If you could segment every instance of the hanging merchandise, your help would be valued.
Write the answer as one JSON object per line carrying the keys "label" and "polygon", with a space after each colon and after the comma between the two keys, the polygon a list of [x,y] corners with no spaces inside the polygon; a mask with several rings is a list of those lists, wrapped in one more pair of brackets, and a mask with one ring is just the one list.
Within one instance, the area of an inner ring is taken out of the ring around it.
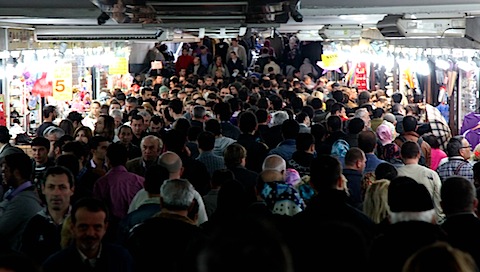
{"label": "hanging merchandise", "polygon": [[366,62],[358,62],[355,66],[355,72],[353,77],[354,79],[354,83],[357,87],[358,91],[365,91],[369,89],[368,82],[368,66]]}
{"label": "hanging merchandise", "polygon": [[38,80],[36,80],[31,91],[32,91],[32,94],[39,95],[42,97],[52,96],[53,89],[53,85],[52,81],[47,80],[47,72],[43,72]]}
{"label": "hanging merchandise", "polygon": [[430,125],[433,134],[439,139],[440,145],[443,150],[447,150],[446,149],[448,142],[452,137],[452,133],[450,128],[446,120],[441,113],[437,108],[429,104],[425,104],[426,119]]}
{"label": "hanging merchandise", "polygon": [[457,120],[461,121],[461,125],[459,133],[465,137],[472,147],[474,147],[480,143],[480,112],[478,112],[478,68],[470,67],[473,69],[464,70],[459,68],[459,82],[458,97]]}
{"label": "hanging merchandise", "polygon": [[358,91],[362,91],[369,90],[369,83],[368,79],[369,71],[369,65],[365,62],[356,62],[358,63],[353,63],[350,67],[345,77],[345,82],[348,84],[346,85],[351,87],[356,86],[358,90]]}

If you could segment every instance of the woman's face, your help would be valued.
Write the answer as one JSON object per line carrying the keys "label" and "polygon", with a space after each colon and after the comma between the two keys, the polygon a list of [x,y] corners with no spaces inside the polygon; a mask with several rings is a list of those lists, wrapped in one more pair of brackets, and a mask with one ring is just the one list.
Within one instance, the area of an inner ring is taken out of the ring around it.
{"label": "woman's face", "polygon": [[88,143],[88,139],[84,130],[80,130],[77,134],[75,138],[76,141],[79,141],[87,144]]}

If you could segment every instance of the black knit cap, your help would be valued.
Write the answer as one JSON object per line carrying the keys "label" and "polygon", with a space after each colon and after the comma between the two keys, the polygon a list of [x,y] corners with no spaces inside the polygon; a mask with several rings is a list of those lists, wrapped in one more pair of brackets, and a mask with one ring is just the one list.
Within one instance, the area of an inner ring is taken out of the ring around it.
{"label": "black knit cap", "polygon": [[418,212],[431,210],[434,208],[431,196],[426,187],[422,184],[417,183],[414,179],[407,177],[401,176],[403,177],[398,177],[392,180],[388,190],[388,203],[392,212]]}

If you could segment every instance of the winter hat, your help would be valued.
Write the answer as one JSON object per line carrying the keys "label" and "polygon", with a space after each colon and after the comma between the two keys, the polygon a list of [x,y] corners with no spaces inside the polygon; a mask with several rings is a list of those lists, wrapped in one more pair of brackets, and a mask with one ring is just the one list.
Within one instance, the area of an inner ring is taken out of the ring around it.
{"label": "winter hat", "polygon": [[299,183],[300,183],[301,179],[300,175],[298,171],[292,168],[287,168],[286,171],[286,178],[285,182],[290,185],[295,186]]}
{"label": "winter hat", "polygon": [[167,86],[162,86],[159,88],[159,92],[160,94],[165,93],[169,93],[170,90],[169,89]]}
{"label": "winter hat", "polygon": [[380,124],[377,128],[376,132],[377,136],[382,144],[382,145],[386,145],[387,144],[392,143],[393,139],[391,130],[388,126],[384,124]]}
{"label": "winter hat", "polygon": [[396,118],[395,117],[392,113],[386,113],[383,118],[385,120],[393,124],[396,122]]}
{"label": "winter hat", "polygon": [[417,212],[428,211],[434,209],[433,203],[430,194],[425,186],[422,184],[417,183],[414,179],[408,177],[402,176],[403,177],[398,177],[392,180],[388,190],[388,202],[391,212]]}

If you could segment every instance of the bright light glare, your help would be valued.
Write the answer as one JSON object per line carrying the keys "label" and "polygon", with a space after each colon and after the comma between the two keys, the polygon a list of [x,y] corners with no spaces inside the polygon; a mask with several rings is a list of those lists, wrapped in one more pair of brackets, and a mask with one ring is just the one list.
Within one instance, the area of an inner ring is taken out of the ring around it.
{"label": "bright light glare", "polygon": [[450,63],[448,61],[441,59],[437,59],[436,61],[435,59],[435,64],[437,68],[444,70],[446,70],[450,68]]}
{"label": "bright light glare", "polygon": [[477,68],[477,67],[467,62],[463,61],[458,61],[457,64],[458,68],[464,71],[468,72],[472,71]]}
{"label": "bright light glare", "polygon": [[417,61],[415,67],[416,65],[416,72],[421,75],[426,76],[430,74],[430,68],[427,62],[425,61]]}

